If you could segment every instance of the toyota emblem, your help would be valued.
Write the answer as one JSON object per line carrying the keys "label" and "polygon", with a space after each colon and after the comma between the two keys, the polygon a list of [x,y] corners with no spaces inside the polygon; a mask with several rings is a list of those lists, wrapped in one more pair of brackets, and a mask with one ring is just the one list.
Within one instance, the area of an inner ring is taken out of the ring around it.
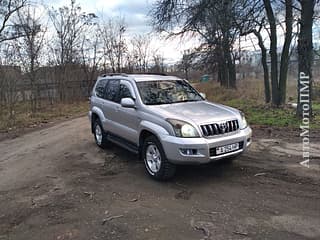
{"label": "toyota emblem", "polygon": [[222,133],[225,133],[227,127],[226,123],[220,123],[219,126],[221,130]]}

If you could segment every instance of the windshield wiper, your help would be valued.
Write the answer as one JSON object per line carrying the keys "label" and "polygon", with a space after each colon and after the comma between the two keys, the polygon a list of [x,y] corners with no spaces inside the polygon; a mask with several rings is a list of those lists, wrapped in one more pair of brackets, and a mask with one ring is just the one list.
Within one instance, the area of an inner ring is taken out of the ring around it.
{"label": "windshield wiper", "polygon": [[174,103],[172,102],[157,102],[153,103],[148,103],[145,105],[160,105]]}
{"label": "windshield wiper", "polygon": [[192,102],[199,101],[201,100],[190,99],[188,100],[182,100],[173,102],[173,103],[177,103],[188,102]]}

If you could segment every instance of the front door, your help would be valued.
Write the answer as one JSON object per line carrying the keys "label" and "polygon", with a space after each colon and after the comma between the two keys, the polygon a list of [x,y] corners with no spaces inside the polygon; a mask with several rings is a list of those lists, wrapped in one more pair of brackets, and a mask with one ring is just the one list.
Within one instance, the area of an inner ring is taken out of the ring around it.
{"label": "front door", "polygon": [[122,98],[131,98],[134,100],[136,99],[134,91],[132,86],[130,82],[125,80],[121,80],[119,90],[118,105],[116,108],[115,115],[116,121],[117,135],[133,143],[137,144],[139,140],[138,131],[139,123],[140,121],[138,117],[138,112],[139,111],[134,108],[130,108],[122,107],[120,103]]}

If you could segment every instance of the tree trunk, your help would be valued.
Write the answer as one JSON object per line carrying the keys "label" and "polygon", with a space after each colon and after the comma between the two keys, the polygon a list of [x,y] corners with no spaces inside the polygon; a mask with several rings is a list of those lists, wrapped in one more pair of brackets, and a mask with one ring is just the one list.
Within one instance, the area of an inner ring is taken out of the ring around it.
{"label": "tree trunk", "polygon": [[220,76],[220,80],[219,78],[220,84],[220,85],[226,88],[228,88],[228,74],[227,65],[225,61],[224,56],[220,62],[219,61]]}
{"label": "tree trunk", "polygon": [[271,78],[272,98],[272,104],[276,106],[279,106],[279,96],[278,75],[278,68],[277,47],[277,34],[275,17],[273,11],[270,0],[263,0],[268,20],[270,27],[270,47],[271,67]]}
{"label": "tree trunk", "polygon": [[285,40],[281,56],[280,68],[279,85],[279,105],[284,104],[285,104],[286,100],[287,77],[289,61],[290,59],[289,52],[292,39],[292,31],[293,19],[292,0],[287,0],[285,1],[286,9],[286,27]]}
{"label": "tree trunk", "polygon": [[235,90],[236,86],[236,69],[235,64],[233,60],[231,52],[229,52],[228,59],[227,64],[228,62],[228,68],[229,84],[229,88],[234,88]]}
{"label": "tree trunk", "polygon": [[222,46],[222,40],[220,43],[221,45],[219,47],[219,57],[218,61],[219,77],[218,81],[220,82],[220,86],[227,88],[228,86],[228,71],[226,62],[226,58],[224,48]]}
{"label": "tree trunk", "polygon": [[[300,31],[298,41],[298,60],[299,64],[298,68],[299,70],[298,83],[298,97],[297,114],[301,119],[303,116],[303,107],[305,103],[309,103],[309,117],[313,116],[312,115],[312,73],[313,53],[312,32],[313,18],[314,12],[315,0],[300,0],[301,8]],[[299,80],[301,80],[305,83],[303,85]]]}
{"label": "tree trunk", "polygon": [[189,73],[188,75],[189,72],[187,67],[186,66],[184,70],[185,72],[185,79],[187,79],[188,81],[189,77]]}
{"label": "tree trunk", "polygon": [[224,68],[223,70],[225,74],[225,79],[223,79],[223,86],[227,88],[236,88],[236,75],[235,64],[232,58],[232,54],[229,40],[227,36],[224,36],[222,40],[223,42],[223,62]]}
{"label": "tree trunk", "polygon": [[223,77],[222,69],[220,68],[222,68],[220,62],[218,62],[217,67],[218,71],[218,75],[217,78],[218,76],[217,80],[220,84],[221,86],[222,84],[221,80]]}
{"label": "tree trunk", "polygon": [[262,54],[261,61],[264,73],[264,83],[265,101],[266,103],[270,103],[271,98],[270,91],[269,75],[269,71],[267,61],[267,50],[265,46],[264,47],[263,39],[260,32],[256,31],[254,31],[254,33],[258,40],[258,44],[261,50],[261,56]]}

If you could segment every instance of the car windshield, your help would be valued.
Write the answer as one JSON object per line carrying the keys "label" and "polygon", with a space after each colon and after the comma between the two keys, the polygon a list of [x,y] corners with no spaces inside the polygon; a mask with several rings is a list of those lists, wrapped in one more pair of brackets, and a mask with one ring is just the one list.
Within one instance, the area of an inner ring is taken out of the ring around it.
{"label": "car windshield", "polygon": [[175,103],[182,102],[199,101],[204,100],[197,91],[189,85],[186,81],[182,80],[160,80],[158,81],[147,81],[137,82],[137,84],[143,103],[147,105],[153,105]]}

